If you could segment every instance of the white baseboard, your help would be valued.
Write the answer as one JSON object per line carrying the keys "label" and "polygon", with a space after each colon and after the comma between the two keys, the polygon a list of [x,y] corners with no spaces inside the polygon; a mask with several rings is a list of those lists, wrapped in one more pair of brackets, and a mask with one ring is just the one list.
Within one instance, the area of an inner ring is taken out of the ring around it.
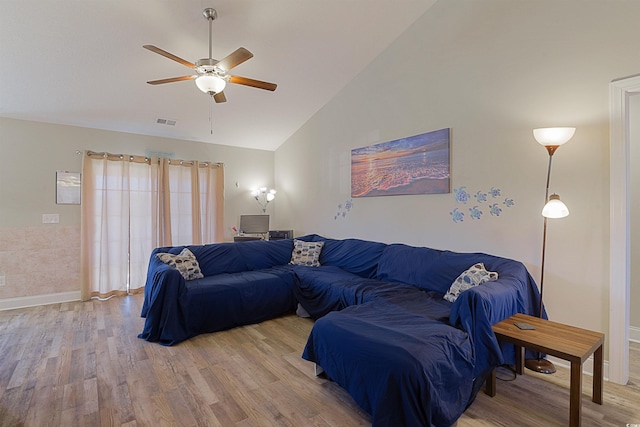
{"label": "white baseboard", "polygon": [[640,327],[633,326],[629,326],[629,340],[635,342],[640,343]]}
{"label": "white baseboard", "polygon": [[[547,355],[547,359],[557,366],[561,366],[570,370],[571,366],[570,362],[553,356]],[[593,376],[593,354],[584,362],[583,367],[583,373],[588,375]],[[604,359],[603,368],[603,374],[604,380],[608,381],[609,375],[609,361]]]}
{"label": "white baseboard", "polygon": [[67,292],[21,297],[2,299],[0,299],[0,310],[6,310],[30,307],[51,304],[75,301],[80,301],[80,291],[71,291]]}

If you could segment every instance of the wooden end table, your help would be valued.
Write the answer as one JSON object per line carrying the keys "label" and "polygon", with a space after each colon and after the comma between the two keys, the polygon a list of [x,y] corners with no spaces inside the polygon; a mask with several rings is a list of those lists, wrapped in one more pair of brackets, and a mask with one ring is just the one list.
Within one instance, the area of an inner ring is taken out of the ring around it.
{"label": "wooden end table", "polygon": [[[581,399],[582,391],[582,366],[590,355],[594,354],[592,402],[603,404],[603,354],[604,334],[558,323],[522,314],[516,314],[492,326],[498,340],[516,345],[516,373],[522,375],[524,371],[524,349],[526,348],[566,360],[571,363],[570,389],[570,426],[580,426],[582,411]],[[486,393],[492,397],[496,395],[496,373],[495,369],[486,381]],[[523,330],[514,325],[519,322],[523,322],[534,326],[536,330]]]}

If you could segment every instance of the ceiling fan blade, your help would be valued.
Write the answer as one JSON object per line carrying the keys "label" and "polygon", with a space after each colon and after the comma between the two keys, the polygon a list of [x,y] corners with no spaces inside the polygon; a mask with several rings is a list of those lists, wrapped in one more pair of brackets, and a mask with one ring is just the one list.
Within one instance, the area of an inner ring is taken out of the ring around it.
{"label": "ceiling fan blade", "polygon": [[217,92],[213,97],[215,102],[218,103],[223,103],[227,101],[224,92]]}
{"label": "ceiling fan blade", "polygon": [[147,49],[153,52],[175,61],[183,65],[192,69],[196,69],[196,65],[183,59],[172,54],[157,47],[152,45],[143,45],[143,48]]}
{"label": "ceiling fan blade", "polygon": [[216,63],[216,65],[226,71],[228,71],[244,62],[253,57],[252,53],[246,49],[241,47]]}
{"label": "ceiling fan blade", "polygon": [[169,78],[157,80],[149,81],[147,83],[152,85],[156,85],[174,82],[176,82],[195,79],[198,75],[192,75],[188,76],[185,76]]}
{"label": "ceiling fan blade", "polygon": [[271,91],[275,91],[277,84],[257,80],[244,77],[236,76],[230,76],[229,82],[253,87],[257,88]]}

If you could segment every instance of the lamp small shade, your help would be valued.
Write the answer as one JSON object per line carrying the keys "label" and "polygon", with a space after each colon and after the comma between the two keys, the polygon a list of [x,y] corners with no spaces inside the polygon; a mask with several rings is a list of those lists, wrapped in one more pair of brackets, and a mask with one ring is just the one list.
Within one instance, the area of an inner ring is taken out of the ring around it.
{"label": "lamp small shade", "polygon": [[211,93],[216,94],[223,91],[226,85],[226,81],[225,80],[213,75],[206,74],[198,76],[195,81],[197,86],[202,92],[207,93]]}
{"label": "lamp small shade", "polygon": [[549,200],[543,208],[542,212],[542,216],[554,219],[563,218],[569,215],[569,211],[566,205],[562,202],[557,194],[552,194],[549,198]]}
{"label": "lamp small shade", "polygon": [[563,144],[569,141],[573,136],[575,132],[576,128],[572,127],[557,127],[553,128],[542,128],[534,129],[533,132],[534,137],[541,145],[546,146],[558,146]]}

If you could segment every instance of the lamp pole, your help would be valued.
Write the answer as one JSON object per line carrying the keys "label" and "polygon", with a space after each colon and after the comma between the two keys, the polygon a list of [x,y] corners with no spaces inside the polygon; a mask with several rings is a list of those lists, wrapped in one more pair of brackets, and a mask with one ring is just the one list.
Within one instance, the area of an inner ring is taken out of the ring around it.
{"label": "lamp pole", "polygon": [[[544,282],[545,262],[546,246],[547,224],[548,217],[543,216],[543,228],[542,251],[541,264],[540,287],[540,297],[538,314],[539,318],[543,318],[543,296]],[[539,352],[537,359],[529,359],[525,360],[525,366],[532,371],[548,374],[556,373],[556,369],[553,363],[546,359],[542,358]],[[549,190],[552,162],[554,151],[560,146],[556,145],[546,145],[545,147],[549,154],[549,158],[546,182],[545,199],[545,206],[549,200]]]}
{"label": "lamp pole", "polygon": [[[538,314],[541,319],[543,316],[543,294],[544,280],[545,264],[546,244],[547,226],[547,222],[548,218],[545,216],[543,216],[543,232],[542,249],[541,266],[540,289],[540,301]],[[545,147],[549,154],[549,158],[547,175],[546,182],[545,198],[544,205],[549,201],[549,189],[551,172],[553,155],[556,150],[559,146],[557,145],[550,145]]]}
{"label": "lamp pole", "polygon": [[[556,150],[563,144],[570,140],[575,132],[575,128],[541,128],[533,130],[534,138],[542,145],[546,148],[549,155],[545,191],[545,204],[543,210],[543,233],[540,283],[540,296],[538,316],[543,319],[543,299],[546,249],[547,221],[549,216],[559,218],[568,215],[568,211],[565,206],[561,203],[558,196],[554,194],[551,198],[553,202],[559,203],[564,209],[563,213],[556,214],[547,212],[548,205],[550,207],[549,190],[551,173],[553,156]],[[556,369],[553,363],[541,357],[539,352],[537,359],[526,359],[525,366],[529,369],[538,372],[548,374],[556,372]]]}

